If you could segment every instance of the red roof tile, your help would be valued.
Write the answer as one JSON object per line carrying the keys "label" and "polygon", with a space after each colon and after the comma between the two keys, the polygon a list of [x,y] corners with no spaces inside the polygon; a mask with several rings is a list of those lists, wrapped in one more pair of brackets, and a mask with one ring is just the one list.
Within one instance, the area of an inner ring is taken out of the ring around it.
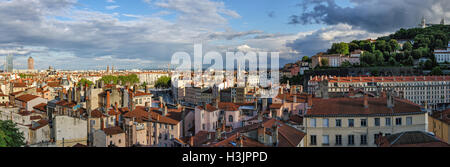
{"label": "red roof tile", "polygon": [[37,96],[29,94],[25,94],[21,96],[20,96],[14,99],[24,102],[28,102],[34,99],[39,98],[39,96]]}
{"label": "red roof tile", "polygon": [[313,104],[312,108],[307,111],[306,117],[315,116],[336,116],[359,115],[396,115],[401,114],[422,113],[426,113],[421,110],[421,106],[417,105],[405,100],[395,99],[394,106],[393,108],[387,108],[387,98],[372,98],[368,97],[368,103],[369,105],[367,109],[364,106],[363,98],[355,98],[344,97],[340,98],[333,98],[327,99],[313,98]]}

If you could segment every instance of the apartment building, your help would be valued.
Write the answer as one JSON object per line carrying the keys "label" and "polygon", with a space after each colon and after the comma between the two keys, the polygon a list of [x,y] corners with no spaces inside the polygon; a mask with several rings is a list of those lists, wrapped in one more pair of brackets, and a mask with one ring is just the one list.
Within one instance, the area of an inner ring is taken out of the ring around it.
{"label": "apartment building", "polygon": [[450,109],[448,109],[444,111],[436,111],[434,112],[430,115],[428,117],[429,124],[428,125],[428,131],[433,133],[433,134],[441,139],[446,142],[450,144]]}
{"label": "apartment building", "polygon": [[450,62],[450,43],[449,41],[447,48],[445,49],[435,49],[433,53],[435,57],[437,62],[440,63]]}
{"label": "apartment building", "polygon": [[386,91],[392,89],[399,93],[404,98],[417,104],[433,108],[436,108],[438,104],[450,103],[450,76],[400,76],[378,77],[371,76],[369,77],[335,77],[323,76],[319,77],[317,76],[308,80],[308,93],[313,94],[320,89],[320,85],[325,86],[325,89],[330,93],[347,93],[351,88],[356,89],[361,89],[367,92],[381,93],[379,91]]}
{"label": "apartment building", "polygon": [[194,117],[195,125],[195,134],[196,134],[200,131],[206,131],[213,132],[218,128],[220,111],[217,107],[210,104],[206,104],[202,106],[197,106],[195,109],[195,119]]}
{"label": "apartment building", "polygon": [[388,135],[408,131],[426,131],[428,127],[428,121],[426,111],[418,105],[406,100],[394,98],[391,91],[387,96],[377,97],[368,97],[367,93],[364,97],[356,98],[352,98],[348,97],[324,99],[320,98],[314,98],[308,101],[311,107],[304,117],[303,123],[306,134],[306,147],[354,147],[376,147],[376,139],[382,135]]}

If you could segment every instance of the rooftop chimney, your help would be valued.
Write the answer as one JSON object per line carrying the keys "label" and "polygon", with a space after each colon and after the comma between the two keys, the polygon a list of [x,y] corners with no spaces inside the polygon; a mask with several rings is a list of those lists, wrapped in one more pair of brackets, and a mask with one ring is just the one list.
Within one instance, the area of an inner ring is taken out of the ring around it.
{"label": "rooftop chimney", "polygon": [[67,93],[67,101],[68,103],[72,102],[72,90],[70,87]]}
{"label": "rooftop chimney", "polygon": [[364,102],[364,108],[368,108],[369,107],[368,100],[368,95],[366,94],[365,93],[363,98]]}
{"label": "rooftop chimney", "polygon": [[394,97],[392,89],[389,93],[388,91],[387,98],[387,107],[389,108],[393,108],[394,106]]}
{"label": "rooftop chimney", "polygon": [[313,103],[312,96],[313,95],[309,94],[307,96],[307,103],[309,107],[312,107]]}
{"label": "rooftop chimney", "polygon": [[272,138],[273,146],[277,146],[278,142],[278,126],[276,125],[277,123],[276,121],[275,123],[272,127]]}
{"label": "rooftop chimney", "polygon": [[239,140],[239,147],[244,147],[243,141],[243,137],[240,133]]}
{"label": "rooftop chimney", "polygon": [[189,142],[190,146],[193,147],[194,147],[194,136],[191,136]]}
{"label": "rooftop chimney", "polygon": [[160,106],[161,110],[164,106],[164,100],[162,96],[159,96]]}
{"label": "rooftop chimney", "polygon": [[108,91],[106,91],[106,102],[105,111],[111,106],[110,99],[110,92]]}
{"label": "rooftop chimney", "polygon": [[162,113],[163,116],[166,116],[168,111],[167,106],[164,106],[164,109]]}
{"label": "rooftop chimney", "polygon": [[261,124],[259,128],[258,129],[257,133],[258,137],[258,142],[265,144],[266,143],[265,140],[265,133],[266,135],[265,130],[266,128]]}

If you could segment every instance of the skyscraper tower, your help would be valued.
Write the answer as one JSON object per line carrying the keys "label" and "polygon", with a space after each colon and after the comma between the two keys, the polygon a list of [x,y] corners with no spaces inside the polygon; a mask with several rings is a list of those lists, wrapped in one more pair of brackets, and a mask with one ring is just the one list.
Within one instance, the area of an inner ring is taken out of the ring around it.
{"label": "skyscraper tower", "polygon": [[34,70],[34,59],[31,57],[29,57],[28,60],[28,70]]}
{"label": "skyscraper tower", "polygon": [[13,55],[9,53],[6,57],[5,66],[5,71],[8,72],[13,72]]}

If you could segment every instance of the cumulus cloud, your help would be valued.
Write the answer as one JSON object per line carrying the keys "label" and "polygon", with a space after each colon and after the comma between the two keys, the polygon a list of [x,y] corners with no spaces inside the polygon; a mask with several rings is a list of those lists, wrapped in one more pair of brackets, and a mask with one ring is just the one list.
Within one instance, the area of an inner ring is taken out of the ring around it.
{"label": "cumulus cloud", "polygon": [[361,40],[371,38],[376,38],[380,36],[386,35],[388,34],[373,33],[357,28],[347,24],[337,24],[339,25],[330,26],[314,31],[299,34],[297,39],[286,43],[286,46],[295,50],[299,52],[303,56],[310,56],[314,55],[319,52],[323,52],[327,50],[327,49],[331,47],[332,43],[343,42],[349,42],[353,40]]}
{"label": "cumulus cloud", "polygon": [[450,3],[446,0],[364,0],[350,0],[352,7],[342,7],[336,4],[336,0],[305,0],[298,5],[301,7],[301,13],[290,16],[290,24],[308,24],[323,23],[329,25],[336,25],[342,23],[347,24],[373,32],[387,32],[394,31],[400,28],[413,27],[419,24],[422,17],[425,17],[429,21],[437,24],[442,17],[450,18]]}
{"label": "cumulus cloud", "polygon": [[154,2],[156,6],[176,11],[180,13],[178,16],[178,21],[184,23],[191,23],[191,25],[202,26],[223,25],[228,23],[226,16],[234,18],[240,18],[241,16],[236,12],[232,10],[226,9],[224,2],[219,2],[207,0],[161,0],[163,1]]}
{"label": "cumulus cloud", "polygon": [[109,6],[104,7],[109,10],[113,10],[120,7],[121,6],[116,5],[113,5]]}
{"label": "cumulus cloud", "polygon": [[251,31],[237,32],[233,31],[219,32],[215,32],[208,35],[209,38],[212,39],[221,39],[232,40],[236,38],[248,36],[250,35],[261,34],[264,32],[262,31],[257,30],[253,30]]}
{"label": "cumulus cloud", "polygon": [[[198,0],[157,1],[161,8],[174,10],[179,12],[178,19],[174,21],[163,19],[157,16],[145,16],[115,13],[111,14],[102,12],[76,8],[78,2],[74,0],[14,0],[10,1],[0,1],[0,36],[0,49],[11,49],[5,46],[12,43],[19,46],[41,48],[41,51],[31,51],[27,54],[34,56],[38,68],[46,67],[50,63],[60,64],[63,69],[74,67],[83,68],[96,68],[105,61],[109,59],[93,60],[101,56],[115,55],[110,62],[120,64],[124,66],[142,66],[156,64],[166,64],[160,62],[167,62],[172,54],[178,51],[184,51],[192,47],[195,41],[212,40],[201,34],[211,34],[219,31],[217,27],[195,26],[199,23],[206,25],[214,25],[220,23],[225,28],[228,19],[235,18],[239,16],[236,12],[227,9],[222,2],[203,0]],[[120,16],[135,17],[136,19],[124,21],[119,19]]]}

